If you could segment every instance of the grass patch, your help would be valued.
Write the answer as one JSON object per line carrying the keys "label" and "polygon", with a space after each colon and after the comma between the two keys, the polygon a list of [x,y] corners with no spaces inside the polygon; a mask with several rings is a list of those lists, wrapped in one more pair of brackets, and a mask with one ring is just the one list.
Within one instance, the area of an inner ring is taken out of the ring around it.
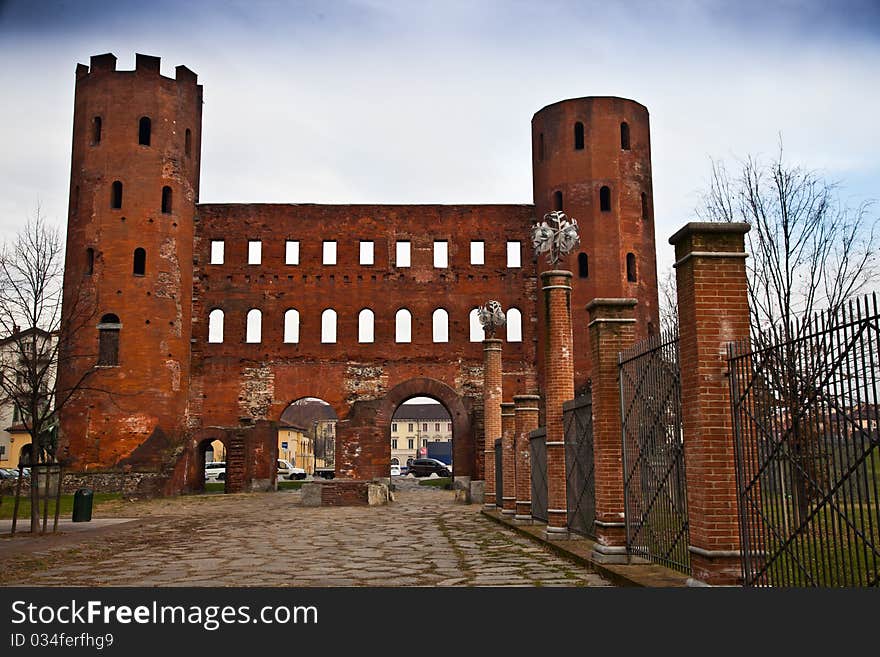
{"label": "grass patch", "polygon": [[225,490],[225,483],[221,481],[222,482],[205,482],[204,487],[204,491],[208,493],[223,493]]}
{"label": "grass patch", "polygon": [[309,483],[305,480],[281,480],[277,482],[277,486],[278,490],[299,490],[305,483]]}
{"label": "grass patch", "polygon": [[[11,519],[13,514],[15,500],[14,495],[3,495],[0,507],[0,519]],[[59,518],[69,520],[72,516],[74,495],[62,495],[60,499],[60,511]],[[29,494],[21,496],[18,513],[19,523],[23,520],[29,521],[31,506]],[[121,493],[93,493],[93,515],[96,508],[103,502],[122,499]],[[54,499],[49,499],[49,523],[54,520]],[[42,518],[43,502],[40,501],[39,512]]]}
{"label": "grass patch", "polygon": [[451,487],[452,483],[452,478],[448,477],[440,477],[438,478],[424,478],[419,481],[419,486],[427,486],[438,487],[442,488]]}

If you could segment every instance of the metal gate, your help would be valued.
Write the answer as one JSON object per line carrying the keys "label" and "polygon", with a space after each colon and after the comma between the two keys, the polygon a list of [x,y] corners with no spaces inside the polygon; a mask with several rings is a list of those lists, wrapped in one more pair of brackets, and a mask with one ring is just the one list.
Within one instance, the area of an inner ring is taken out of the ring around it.
{"label": "metal gate", "polygon": [[567,402],[563,403],[563,413],[565,433],[565,454],[568,526],[571,531],[591,537],[595,537],[595,492],[592,409],[591,395],[589,393],[583,396]]}
{"label": "metal gate", "polygon": [[688,523],[682,425],[681,418],[680,373],[677,335],[674,331],[639,343],[619,355],[619,362],[627,549],[629,553],[686,573],[691,572],[688,546]]}
{"label": "metal gate", "polygon": [[880,356],[880,313],[875,295],[850,304],[834,314],[825,313],[754,336],[752,342],[731,345],[729,355],[731,398],[735,439],[740,532],[746,586],[810,586],[833,587],[879,586],[880,582]]}
{"label": "metal gate", "polygon": [[503,487],[503,462],[502,439],[495,439],[494,446],[495,472],[495,506],[502,509],[503,503],[502,497]]}
{"label": "metal gate", "polygon": [[548,505],[547,473],[546,438],[546,428],[539,428],[529,433],[531,473],[531,514],[533,518],[546,522],[548,515],[547,511]]}

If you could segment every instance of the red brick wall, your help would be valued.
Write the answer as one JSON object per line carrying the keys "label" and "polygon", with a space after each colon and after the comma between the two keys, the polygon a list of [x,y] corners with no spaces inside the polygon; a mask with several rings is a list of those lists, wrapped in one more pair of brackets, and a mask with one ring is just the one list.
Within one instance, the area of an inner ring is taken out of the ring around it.
{"label": "red brick wall", "polygon": [[515,409],[515,476],[516,516],[523,521],[531,518],[531,478],[529,433],[538,428],[540,396],[535,395],[515,395],[514,399]]}
{"label": "red brick wall", "polygon": [[500,404],[501,416],[501,428],[503,475],[502,508],[504,514],[513,515],[515,511],[515,493],[516,469],[514,445],[515,433],[515,415],[513,402],[504,402]]}

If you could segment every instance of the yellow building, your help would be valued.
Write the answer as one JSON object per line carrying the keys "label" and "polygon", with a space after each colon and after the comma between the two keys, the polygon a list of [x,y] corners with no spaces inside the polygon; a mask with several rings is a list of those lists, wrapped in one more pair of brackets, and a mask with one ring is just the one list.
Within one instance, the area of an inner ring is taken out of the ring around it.
{"label": "yellow building", "polygon": [[[286,460],[295,466],[304,469],[307,474],[313,474],[316,468],[333,468],[333,462],[332,456],[335,446],[335,420],[314,421],[309,429],[290,424],[283,424],[279,427],[278,436],[278,458]],[[318,448],[316,456],[315,449],[316,444]]]}
{"label": "yellow building", "polygon": [[444,406],[440,404],[414,403],[404,403],[398,409],[393,418],[391,426],[391,465],[407,465],[410,460],[423,457],[428,442],[448,442],[452,440],[452,421]]}

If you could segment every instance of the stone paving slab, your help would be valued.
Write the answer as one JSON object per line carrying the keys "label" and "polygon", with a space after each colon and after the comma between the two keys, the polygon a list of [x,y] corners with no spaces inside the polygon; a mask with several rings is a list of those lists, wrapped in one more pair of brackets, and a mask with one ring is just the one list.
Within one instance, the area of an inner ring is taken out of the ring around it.
{"label": "stone paving slab", "polygon": [[86,532],[68,536],[63,543],[34,543],[18,554],[5,554],[0,585],[80,586],[609,586],[609,582],[592,570],[545,549],[536,549],[531,540],[495,523],[481,514],[479,505],[454,504],[452,491],[405,485],[395,492],[396,502],[383,507],[331,507],[307,508],[299,505],[299,493],[285,492],[252,494],[187,496],[149,501],[104,503],[98,510],[102,517],[137,517],[139,521],[103,530],[99,536]]}

